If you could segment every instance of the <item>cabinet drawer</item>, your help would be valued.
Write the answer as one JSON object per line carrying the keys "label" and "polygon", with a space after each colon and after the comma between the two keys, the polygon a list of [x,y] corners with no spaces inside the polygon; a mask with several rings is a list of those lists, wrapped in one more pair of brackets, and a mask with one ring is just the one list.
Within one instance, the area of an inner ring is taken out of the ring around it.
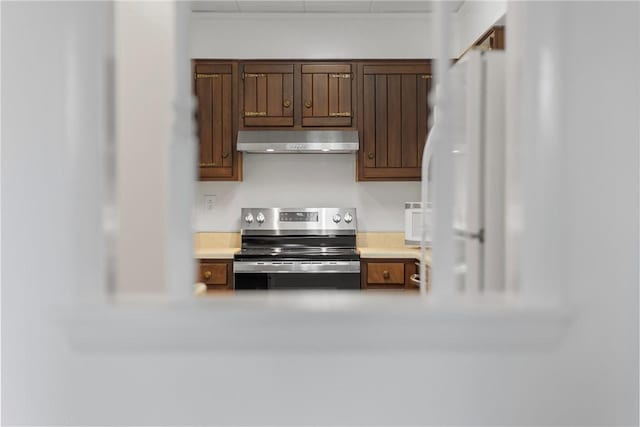
{"label": "cabinet drawer", "polygon": [[227,285],[228,281],[228,267],[226,263],[201,263],[199,267],[199,281],[208,285]]}
{"label": "cabinet drawer", "polygon": [[405,282],[405,267],[404,263],[368,263],[367,272],[367,283],[372,284],[396,284],[403,285]]}

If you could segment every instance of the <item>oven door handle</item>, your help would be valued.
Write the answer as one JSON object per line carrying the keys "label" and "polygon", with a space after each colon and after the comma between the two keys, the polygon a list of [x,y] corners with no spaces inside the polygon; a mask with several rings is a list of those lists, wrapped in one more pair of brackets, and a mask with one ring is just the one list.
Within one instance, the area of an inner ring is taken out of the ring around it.
{"label": "oven door handle", "polygon": [[233,266],[234,273],[360,273],[360,261],[324,261],[320,262],[308,261],[284,261],[280,262],[264,261],[234,261]]}

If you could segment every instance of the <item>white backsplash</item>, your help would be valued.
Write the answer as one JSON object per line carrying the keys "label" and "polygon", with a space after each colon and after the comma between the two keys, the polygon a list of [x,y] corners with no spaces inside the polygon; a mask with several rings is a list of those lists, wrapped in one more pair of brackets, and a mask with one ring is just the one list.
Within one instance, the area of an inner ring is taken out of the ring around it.
{"label": "white backsplash", "polygon": [[[240,226],[240,208],[245,207],[353,207],[357,208],[358,230],[363,231],[404,231],[404,202],[418,200],[420,193],[420,183],[416,181],[408,182],[356,182],[356,154],[243,154],[243,182],[199,182],[196,187],[195,231],[238,231]],[[213,209],[205,212],[204,195],[216,195],[216,203]]]}

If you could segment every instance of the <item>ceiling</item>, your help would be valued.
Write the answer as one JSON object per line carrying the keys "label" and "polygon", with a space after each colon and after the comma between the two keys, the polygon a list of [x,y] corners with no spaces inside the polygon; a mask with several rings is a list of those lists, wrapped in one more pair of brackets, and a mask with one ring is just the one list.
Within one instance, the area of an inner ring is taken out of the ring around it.
{"label": "ceiling", "polygon": [[[430,0],[309,0],[282,0],[278,1],[266,0],[200,0],[191,2],[191,8],[193,12],[238,13],[428,13],[434,11],[436,1]],[[453,12],[458,10],[464,1],[446,1]]]}

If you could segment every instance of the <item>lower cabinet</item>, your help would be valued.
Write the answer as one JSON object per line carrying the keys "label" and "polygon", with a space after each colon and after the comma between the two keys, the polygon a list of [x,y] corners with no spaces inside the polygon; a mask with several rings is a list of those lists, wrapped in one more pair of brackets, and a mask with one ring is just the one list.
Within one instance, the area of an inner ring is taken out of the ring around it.
{"label": "lower cabinet", "polygon": [[198,264],[197,281],[203,283],[207,286],[207,291],[233,291],[233,275],[232,260],[228,259],[201,259]]}
{"label": "lower cabinet", "polygon": [[364,290],[385,290],[408,291],[416,291],[420,289],[418,283],[415,279],[418,272],[418,262],[414,259],[361,259],[361,288]]}
{"label": "lower cabinet", "polygon": [[[419,286],[416,278],[419,268],[416,259],[390,259],[372,258],[370,259],[361,259],[361,290],[370,290],[419,291]],[[197,268],[197,281],[206,285],[208,292],[216,291],[223,292],[233,291],[233,261],[229,259],[200,259]],[[427,277],[431,276],[427,272]]]}

